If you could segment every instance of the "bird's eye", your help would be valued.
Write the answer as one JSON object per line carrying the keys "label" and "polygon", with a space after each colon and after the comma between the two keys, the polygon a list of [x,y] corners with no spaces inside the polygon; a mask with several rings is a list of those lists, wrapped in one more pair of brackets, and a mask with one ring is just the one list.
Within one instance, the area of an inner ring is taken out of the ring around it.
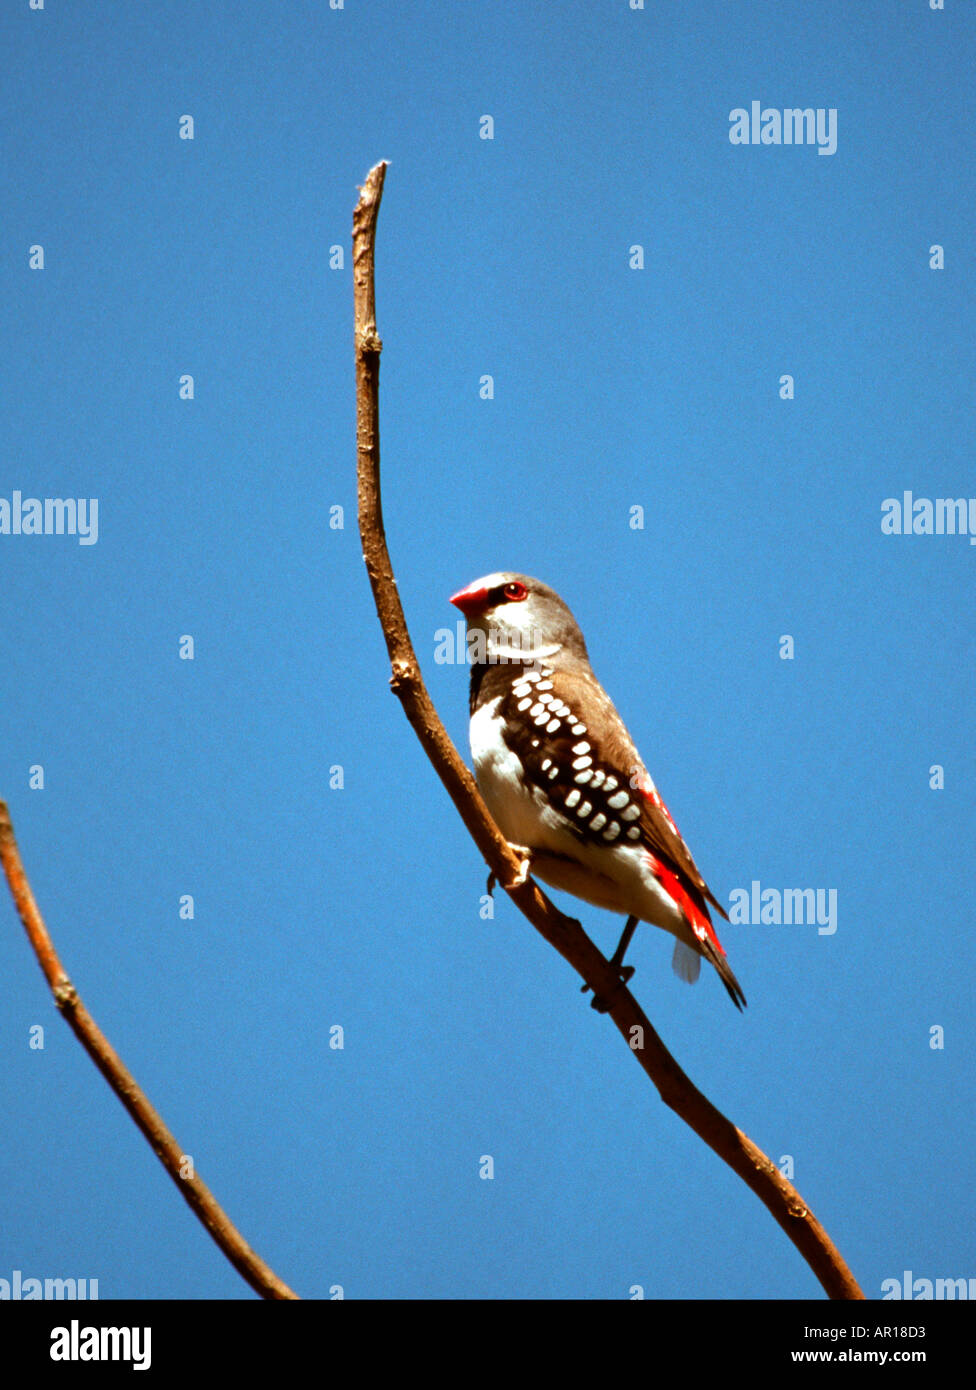
{"label": "bird's eye", "polygon": [[527,598],[528,594],[528,590],[526,586],[520,582],[514,581],[505,585],[503,591],[505,598],[511,601],[521,601]]}

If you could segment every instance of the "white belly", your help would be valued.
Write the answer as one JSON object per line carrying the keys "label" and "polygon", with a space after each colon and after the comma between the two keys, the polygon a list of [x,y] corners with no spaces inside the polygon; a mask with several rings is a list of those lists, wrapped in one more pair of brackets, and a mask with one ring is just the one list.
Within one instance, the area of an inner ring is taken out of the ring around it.
{"label": "white belly", "polygon": [[543,791],[522,782],[520,763],[499,734],[497,713],[500,697],[482,706],[472,717],[470,731],[472,755],[477,783],[495,822],[510,843],[534,850],[531,872],[551,886],[570,893],[594,905],[623,915],[634,915],[667,931],[689,944],[696,944],[684,915],[651,871],[649,854],[642,847],[584,844],[572,831],[567,818],[551,806]]}

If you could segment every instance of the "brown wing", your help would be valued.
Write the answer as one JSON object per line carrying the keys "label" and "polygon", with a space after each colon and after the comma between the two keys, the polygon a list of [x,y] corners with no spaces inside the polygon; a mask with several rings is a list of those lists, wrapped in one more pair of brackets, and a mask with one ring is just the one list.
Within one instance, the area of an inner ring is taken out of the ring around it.
{"label": "brown wing", "polygon": [[[581,671],[543,671],[544,683],[551,682],[551,694],[547,707],[560,724],[554,729],[513,719],[511,740],[531,781],[546,789],[557,808],[577,787],[595,811],[582,823],[569,806],[563,813],[575,834],[588,843],[640,843],[680,878],[690,895],[707,914],[706,899],[724,916],[728,915],[710,890],[652,781],[623,722],[606,693],[591,674]],[[593,775],[580,787],[580,773],[574,764],[589,757]],[[507,697],[513,706],[504,713],[514,715],[518,704],[514,688]],[[621,831],[610,841],[608,831],[615,824]],[[588,744],[587,753],[581,757],[575,751]],[[621,804],[621,793],[629,792],[626,804]],[[585,718],[581,710],[597,713]],[[533,684],[529,694],[537,695]]]}

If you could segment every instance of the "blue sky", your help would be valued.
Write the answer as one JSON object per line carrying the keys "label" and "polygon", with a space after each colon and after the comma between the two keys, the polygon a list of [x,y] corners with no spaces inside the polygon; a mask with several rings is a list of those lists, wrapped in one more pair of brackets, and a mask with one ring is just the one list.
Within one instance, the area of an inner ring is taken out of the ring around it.
{"label": "blue sky", "polygon": [[[0,779],[36,895],[75,985],[245,1236],[304,1297],[627,1298],[817,1297],[819,1285],[763,1206],[660,1102],[610,1023],[590,1010],[572,973],[501,895],[492,921],[478,915],[486,871],[395,701],[356,532],[349,227],[358,184],[377,159],[390,159],[377,245],[384,506],[398,584],[432,699],[467,756],[467,670],[433,658],[455,589],[498,568],[534,574],[559,590],[711,888],[724,903],[750,887],[836,891],[836,929],[748,921],[720,931],[750,1007],[738,1017],[712,971],[690,989],[670,972],[670,939],[646,926],[632,945],[636,995],[695,1084],[793,1176],[871,1298],[893,1277],[976,1277],[971,1230],[957,1201],[973,1180],[974,754],[972,735],[975,548],[966,536],[882,533],[885,498],[973,498],[973,10],[954,1],[769,3],[363,4],[320,4],[7,6],[0,18],[4,300],[0,496],[98,498],[98,536],[0,534],[4,639]],[[252,1297],[198,1225],[54,1009],[11,906],[0,903],[0,1099],[8,1141],[0,1154],[0,1275],[98,1278],[102,1297]],[[835,109],[838,148],[730,143],[731,110]],[[561,897],[608,953],[622,923]]]}

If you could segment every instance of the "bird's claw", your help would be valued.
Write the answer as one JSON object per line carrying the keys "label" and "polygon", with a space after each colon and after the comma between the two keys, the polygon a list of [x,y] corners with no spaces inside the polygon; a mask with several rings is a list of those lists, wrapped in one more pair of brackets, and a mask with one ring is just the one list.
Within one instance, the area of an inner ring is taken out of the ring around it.
{"label": "bird's claw", "polygon": [[[533,852],[530,848],[510,843],[509,847],[520,860],[519,867],[514,878],[510,882],[502,885],[508,891],[520,887],[527,881],[531,868]],[[488,876],[486,891],[489,897],[493,896],[493,892],[500,879],[493,869]]]}
{"label": "bird's claw", "polygon": [[[635,972],[635,968],[631,966],[620,967],[618,974],[620,983],[609,998],[595,995],[591,1002],[591,1007],[601,1013],[608,1013],[613,1006],[621,985],[625,987]],[[584,983],[580,992],[585,993],[589,991],[590,986]]]}
{"label": "bird's claw", "polygon": [[527,854],[520,862],[519,868],[515,877],[509,885],[509,888],[514,888],[522,886],[527,880],[529,876],[531,865],[531,855]]}

